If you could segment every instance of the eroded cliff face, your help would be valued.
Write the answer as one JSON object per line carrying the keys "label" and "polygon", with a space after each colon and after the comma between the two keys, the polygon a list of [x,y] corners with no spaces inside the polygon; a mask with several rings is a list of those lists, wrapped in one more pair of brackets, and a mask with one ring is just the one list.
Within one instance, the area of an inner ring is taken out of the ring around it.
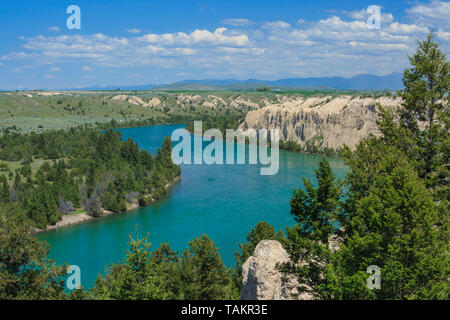
{"label": "eroded cliff face", "polygon": [[[290,260],[288,254],[279,242],[274,240],[262,240],[256,247],[252,256],[247,259],[242,268],[242,275],[243,283],[241,291],[241,300],[288,300],[293,299],[294,295],[298,293],[297,289],[298,283],[295,276],[283,276],[281,272],[275,266]],[[303,300],[308,300],[312,299],[312,295],[305,293],[301,293],[297,298]]]}
{"label": "eroded cliff face", "polygon": [[331,97],[290,98],[284,95],[278,102],[248,113],[245,120],[240,127],[245,130],[249,128],[258,129],[280,129],[280,138],[284,141],[294,141],[301,145],[316,137],[322,137],[321,147],[337,150],[345,144],[353,149],[360,140],[372,134],[379,137],[380,133],[376,124],[377,115],[375,111],[377,103],[388,108],[396,108],[401,106],[401,98],[382,97],[377,99],[346,96]]}

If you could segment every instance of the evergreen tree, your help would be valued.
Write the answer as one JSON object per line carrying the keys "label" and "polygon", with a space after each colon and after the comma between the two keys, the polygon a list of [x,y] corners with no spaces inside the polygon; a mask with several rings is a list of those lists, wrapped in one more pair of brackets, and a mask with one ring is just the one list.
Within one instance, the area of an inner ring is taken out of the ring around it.
{"label": "evergreen tree", "polygon": [[65,299],[63,276],[66,276],[65,267],[55,265],[53,261],[46,259],[49,249],[44,243],[37,240],[31,233],[31,227],[19,220],[16,215],[0,217],[0,299]]}
{"label": "evergreen tree", "polygon": [[162,265],[154,263],[151,259],[152,254],[151,249],[151,244],[148,240],[148,235],[140,239],[138,233],[135,240],[130,236],[129,246],[130,248],[123,262],[110,266],[109,270],[106,277],[101,277],[96,281],[96,285],[92,291],[93,296],[97,299],[106,299],[151,300],[159,300],[167,298],[169,293],[166,291],[164,279],[162,276]]}
{"label": "evergreen tree", "polygon": [[322,288],[327,285],[327,278],[323,278],[327,265],[331,262],[332,250],[328,244],[331,236],[339,233],[339,219],[342,215],[340,200],[342,182],[335,182],[335,177],[326,158],[322,158],[318,168],[315,172],[318,185],[315,189],[310,180],[303,179],[306,191],[301,189],[295,190],[291,202],[291,213],[298,224],[291,228],[287,228],[287,238],[282,242],[290,257],[290,262],[284,264],[281,268],[284,272],[295,274],[299,281],[298,294],[307,292],[322,298],[327,297]]}
{"label": "evergreen tree", "polygon": [[326,158],[322,158],[319,164],[319,169],[315,171],[318,187],[314,188],[311,182],[303,177],[303,181],[306,191],[299,189],[295,190],[291,202],[291,213],[299,226],[299,230],[303,237],[321,241],[327,243],[329,238],[337,229],[336,224],[339,214],[340,207],[339,202],[341,195],[341,182],[336,183],[334,174]]}
{"label": "evergreen tree", "polygon": [[5,176],[1,174],[0,178],[0,182],[1,186],[0,191],[0,203],[6,203],[10,201],[11,199],[11,195],[9,185],[7,180]]}
{"label": "evergreen tree", "polygon": [[90,197],[92,196],[95,189],[95,163],[92,161],[91,161],[89,170],[86,181],[87,188],[87,193],[88,197]]}
{"label": "evergreen tree", "polygon": [[[381,147],[375,143],[362,143],[352,158],[347,161],[352,169],[361,173],[368,167],[375,168],[363,173],[372,179],[366,193],[350,200],[355,211],[350,213],[344,224],[345,238],[340,250],[336,251],[334,259],[328,271],[334,270],[326,276],[329,282],[325,291],[328,297],[348,299],[365,299],[369,298],[384,299],[448,299],[449,286],[446,280],[449,274],[448,241],[448,226],[440,221],[439,209],[426,187],[402,152],[395,148],[388,146]],[[380,266],[382,283],[380,290],[369,290],[366,285],[367,275],[365,271],[370,264]],[[361,165],[357,158],[380,151],[384,156],[371,163],[364,163],[364,167],[355,168]],[[351,177],[350,183],[359,183],[362,179],[355,180]]]}
{"label": "evergreen tree", "polygon": [[404,89],[400,92],[404,103],[397,113],[401,121],[399,125],[394,124],[393,117],[389,117],[384,110],[380,128],[389,142],[394,143],[400,149],[405,151],[414,163],[420,177],[425,179],[427,187],[435,189],[440,193],[440,197],[449,196],[449,161],[450,139],[448,134],[450,127],[449,91],[450,87],[449,63],[446,56],[439,47],[434,35],[430,32],[424,40],[419,42],[417,52],[409,58],[411,66],[404,71],[403,79]]}
{"label": "evergreen tree", "polygon": [[204,300],[230,299],[232,296],[232,280],[230,271],[224,265],[217,248],[208,236],[204,235],[189,242],[189,248],[184,251],[181,260],[181,279],[183,283],[183,299]]}

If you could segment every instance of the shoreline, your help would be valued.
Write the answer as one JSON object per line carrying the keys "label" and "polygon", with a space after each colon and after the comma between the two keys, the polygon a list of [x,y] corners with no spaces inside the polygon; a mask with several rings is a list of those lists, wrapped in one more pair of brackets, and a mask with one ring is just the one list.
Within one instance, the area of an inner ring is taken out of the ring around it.
{"label": "shoreline", "polygon": [[[91,220],[103,218],[115,214],[121,214],[130,212],[137,209],[141,207],[138,202],[134,203],[127,203],[127,210],[123,212],[114,212],[106,210],[103,210],[103,214],[99,217],[94,217],[84,212],[76,214],[70,214],[62,216],[62,220],[58,221],[55,225],[47,225],[45,229],[35,228],[34,233],[35,234],[41,233],[75,225],[87,222]],[[177,176],[179,177],[174,178],[173,182],[166,184],[166,190],[172,187],[181,180],[181,176]],[[152,202],[150,206],[154,203]]]}

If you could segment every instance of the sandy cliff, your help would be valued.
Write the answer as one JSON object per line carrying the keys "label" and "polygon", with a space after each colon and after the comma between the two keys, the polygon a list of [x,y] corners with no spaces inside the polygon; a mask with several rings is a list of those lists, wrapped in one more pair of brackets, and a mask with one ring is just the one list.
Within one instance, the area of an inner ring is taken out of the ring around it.
{"label": "sandy cliff", "polygon": [[292,98],[284,97],[279,102],[248,113],[244,122],[239,126],[243,129],[252,128],[256,129],[265,128],[269,129],[276,128],[280,129],[280,139],[287,141],[294,141],[304,146],[307,141],[315,137],[322,136],[323,140],[322,147],[336,150],[345,144],[352,148],[363,138],[371,134],[380,135],[376,122],[377,116],[375,112],[377,103],[389,108],[395,108],[401,106],[401,98],[382,97],[377,99],[346,96],[336,97],[314,97],[306,98],[296,97]]}

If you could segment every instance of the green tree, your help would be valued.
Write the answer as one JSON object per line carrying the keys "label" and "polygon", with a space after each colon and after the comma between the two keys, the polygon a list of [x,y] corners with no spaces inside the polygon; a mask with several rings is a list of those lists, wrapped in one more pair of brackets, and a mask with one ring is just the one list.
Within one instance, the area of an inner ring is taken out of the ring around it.
{"label": "green tree", "polygon": [[232,288],[233,284],[230,270],[226,268],[219,254],[216,245],[212,242],[208,236],[204,235],[189,242],[189,248],[185,250],[181,258],[181,281],[183,282],[182,295],[184,299],[203,300],[208,300],[231,299],[233,292]]}
{"label": "green tree", "polygon": [[319,164],[319,169],[315,171],[318,187],[314,188],[311,182],[303,177],[303,181],[306,191],[299,189],[295,190],[291,202],[291,213],[298,224],[302,236],[314,240],[319,240],[327,244],[329,238],[337,229],[336,223],[340,214],[340,202],[342,182],[337,182],[327,159],[323,157]]}
{"label": "green tree", "polygon": [[342,215],[340,199],[342,195],[342,182],[337,181],[326,158],[322,158],[318,168],[315,172],[318,185],[316,189],[309,180],[303,179],[306,191],[301,189],[295,190],[291,202],[291,213],[298,224],[291,228],[287,228],[287,236],[283,243],[290,257],[290,262],[284,264],[281,268],[284,272],[296,275],[299,281],[298,293],[307,292],[324,297],[322,288],[327,285],[327,278],[322,277],[332,257],[332,252],[328,244],[331,236],[339,233],[339,220]]}
{"label": "green tree", "polygon": [[402,107],[397,111],[400,121],[399,125],[394,124],[393,116],[389,116],[389,112],[383,111],[380,128],[390,143],[394,143],[400,149],[407,153],[414,164],[420,177],[425,179],[427,187],[435,189],[440,193],[440,197],[445,196],[449,197],[448,187],[449,183],[449,169],[450,139],[448,134],[450,127],[449,90],[450,86],[449,63],[446,56],[439,47],[434,35],[430,32],[424,41],[419,41],[416,53],[409,58],[411,66],[404,71],[403,79],[404,89],[400,92],[403,102]]}
{"label": "green tree", "polygon": [[10,188],[7,180],[5,176],[4,175],[0,175],[0,182],[1,186],[0,191],[0,202],[2,203],[6,203],[10,201],[11,197]]}
{"label": "green tree", "polygon": [[96,280],[96,284],[92,292],[93,298],[98,299],[157,300],[166,299],[169,294],[166,289],[164,279],[162,276],[162,264],[158,264],[151,260],[152,253],[151,250],[151,244],[148,240],[148,235],[140,239],[138,233],[135,240],[130,236],[129,247],[125,260],[116,265],[111,265],[107,273],[106,277],[101,276]]}
{"label": "green tree", "polygon": [[48,246],[36,239],[31,233],[31,226],[23,223],[15,216],[0,216],[0,299],[65,299],[63,276],[64,277],[67,269],[63,266],[58,266],[51,260],[47,259],[47,255],[49,250]]}
{"label": "green tree", "polygon": [[38,189],[32,189],[31,194],[29,198],[26,203],[26,210],[29,218],[35,223],[37,227],[41,229],[45,229],[47,225],[52,224],[52,225],[59,221],[61,217],[61,213],[57,209],[56,203],[52,197],[49,190],[49,186],[45,184]]}
{"label": "green tree", "polygon": [[[447,280],[449,274],[448,241],[448,222],[443,224],[440,217],[439,206],[433,199],[430,192],[419,177],[402,151],[390,146],[381,146],[377,143],[363,142],[347,162],[352,170],[360,173],[364,177],[350,176],[349,181],[351,190],[360,186],[351,186],[355,183],[371,180],[364,194],[350,194],[353,210],[344,223],[345,238],[340,250],[336,251],[328,279],[335,280],[335,285],[327,288],[329,296],[336,298],[352,299],[363,298],[392,299],[448,299],[449,287]],[[366,269],[370,265],[380,266],[382,281],[381,290],[369,291],[365,283],[367,278]],[[382,152],[383,156],[372,162],[360,162],[359,158]]]}
{"label": "green tree", "polygon": [[91,160],[89,171],[86,180],[87,189],[87,193],[88,197],[92,197],[93,193],[95,189],[95,163],[92,161]]}

